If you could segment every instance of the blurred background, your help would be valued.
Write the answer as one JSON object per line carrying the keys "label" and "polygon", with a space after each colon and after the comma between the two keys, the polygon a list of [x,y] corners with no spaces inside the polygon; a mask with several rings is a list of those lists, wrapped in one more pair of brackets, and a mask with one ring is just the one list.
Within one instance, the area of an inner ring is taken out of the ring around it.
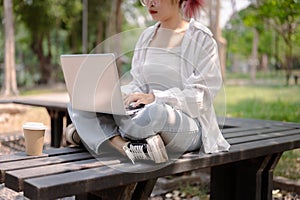
{"label": "blurred background", "polygon": [[[118,33],[136,28],[144,28],[154,23],[144,7],[142,7],[138,0],[113,0],[109,1],[101,0],[45,0],[41,1],[33,0],[1,0],[1,7],[0,12],[2,20],[2,26],[0,26],[0,45],[4,48],[0,48],[0,84],[3,95],[18,94],[19,89],[28,88],[43,84],[51,84],[64,81],[61,70],[59,59],[60,54],[75,53],[90,53],[95,47],[106,39]],[[299,75],[300,63],[300,36],[299,32],[300,12],[300,3],[296,0],[211,0],[207,0],[205,6],[199,13],[198,19],[211,29],[218,44],[225,83],[232,78],[250,78],[253,83],[262,76],[266,77],[274,76],[287,85],[295,82],[294,72]],[[119,70],[121,74],[130,69],[130,54],[119,62]],[[116,51],[131,40],[126,37],[113,47]],[[112,51],[111,46],[96,51]]]}

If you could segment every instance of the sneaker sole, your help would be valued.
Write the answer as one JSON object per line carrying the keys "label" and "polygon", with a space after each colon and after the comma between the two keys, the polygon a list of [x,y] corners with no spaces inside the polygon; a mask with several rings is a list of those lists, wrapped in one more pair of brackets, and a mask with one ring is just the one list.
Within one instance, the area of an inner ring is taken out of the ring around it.
{"label": "sneaker sole", "polygon": [[71,124],[66,128],[65,133],[66,140],[70,143],[74,145],[79,145],[80,143],[80,139],[78,135],[79,134],[74,132],[76,132],[76,129],[74,125],[72,124]]}
{"label": "sneaker sole", "polygon": [[158,135],[154,136],[153,136],[147,139],[146,139],[148,146],[151,149],[147,152],[150,153],[152,155],[155,163],[163,163],[168,161],[168,156],[166,151],[165,146],[160,136]]}

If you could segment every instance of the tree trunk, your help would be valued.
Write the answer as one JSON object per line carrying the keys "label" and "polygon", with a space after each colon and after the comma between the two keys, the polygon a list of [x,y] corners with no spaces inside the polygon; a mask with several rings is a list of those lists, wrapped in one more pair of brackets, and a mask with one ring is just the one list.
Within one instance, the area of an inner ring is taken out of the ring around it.
{"label": "tree trunk", "polygon": [[15,61],[15,44],[14,33],[13,4],[12,0],[4,0],[5,28],[5,78],[2,90],[3,90],[3,95],[5,96],[18,95],[17,82],[16,78]]}
{"label": "tree trunk", "polygon": [[88,0],[83,0],[83,1],[82,5],[83,4],[82,21],[82,53],[87,53],[88,49]]}
{"label": "tree trunk", "polygon": [[104,33],[105,22],[101,20],[100,19],[97,25],[97,37],[96,41],[97,45],[95,49],[95,52],[98,53],[102,53],[104,50],[102,45],[101,44],[103,41],[104,35],[105,31]]}
{"label": "tree trunk", "polygon": [[[113,0],[111,5],[110,18],[109,16],[110,22],[106,31],[106,36],[108,37],[112,36],[121,32],[122,28],[122,15],[121,10],[122,0]],[[116,40],[110,40],[111,42],[106,43],[105,50],[105,52],[113,52],[117,54],[115,55],[120,55],[121,53],[121,39],[120,37],[116,37]],[[117,58],[117,63],[119,75],[121,75],[121,67],[122,63],[120,59]]]}
{"label": "tree trunk", "polygon": [[293,68],[292,63],[293,65],[292,60],[293,51],[292,36],[292,29],[291,25],[287,26],[290,28],[288,28],[287,39],[285,41],[287,46],[286,57],[286,84],[289,85],[289,80],[292,74],[292,70]]}
{"label": "tree trunk", "polygon": [[264,73],[268,73],[269,71],[269,66],[268,68],[269,60],[268,55],[267,54],[263,54],[262,57],[261,62],[261,66],[262,70]]}
{"label": "tree trunk", "polygon": [[45,37],[43,35],[39,36],[36,35],[32,37],[34,38],[31,46],[33,50],[33,52],[37,55],[39,63],[39,68],[41,77],[39,81],[39,84],[46,84],[50,83],[52,76],[52,68],[51,61],[52,57],[51,50],[50,45],[51,47],[50,41],[50,37],[48,34],[47,37],[48,55],[44,55],[43,42]]}
{"label": "tree trunk", "polygon": [[223,79],[225,80],[226,74],[226,49],[227,43],[226,39],[222,37],[222,32],[220,26],[220,15],[221,1],[219,0],[212,0],[208,2],[210,3],[209,4],[210,10],[209,8],[210,28],[218,45],[218,50],[220,61],[221,71]]}
{"label": "tree trunk", "polygon": [[249,61],[250,69],[250,76],[252,81],[255,81],[256,79],[256,75],[257,67],[259,63],[258,58],[258,48],[259,36],[258,32],[254,27],[253,30],[253,34],[252,47],[252,51],[251,56]]}

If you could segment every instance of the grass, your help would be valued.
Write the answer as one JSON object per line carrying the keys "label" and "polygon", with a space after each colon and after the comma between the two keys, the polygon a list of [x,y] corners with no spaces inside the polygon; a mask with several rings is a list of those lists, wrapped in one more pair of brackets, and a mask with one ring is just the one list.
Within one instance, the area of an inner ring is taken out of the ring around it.
{"label": "grass", "polygon": [[282,86],[225,86],[226,100],[226,116],[238,117],[245,118],[250,118],[263,119],[283,121],[294,122],[300,122],[300,87],[296,86],[288,86],[290,87]]}

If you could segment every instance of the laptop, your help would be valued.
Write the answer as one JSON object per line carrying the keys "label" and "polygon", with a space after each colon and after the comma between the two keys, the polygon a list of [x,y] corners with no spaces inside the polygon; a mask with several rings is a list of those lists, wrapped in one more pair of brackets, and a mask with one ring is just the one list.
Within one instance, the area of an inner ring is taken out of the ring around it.
{"label": "laptop", "polygon": [[125,107],[120,86],[120,82],[114,54],[112,53],[106,53],[104,54],[80,54],[60,55],[61,63],[64,77],[72,108],[74,109],[87,111],[113,114],[120,115],[132,115],[141,109],[125,109]]}

